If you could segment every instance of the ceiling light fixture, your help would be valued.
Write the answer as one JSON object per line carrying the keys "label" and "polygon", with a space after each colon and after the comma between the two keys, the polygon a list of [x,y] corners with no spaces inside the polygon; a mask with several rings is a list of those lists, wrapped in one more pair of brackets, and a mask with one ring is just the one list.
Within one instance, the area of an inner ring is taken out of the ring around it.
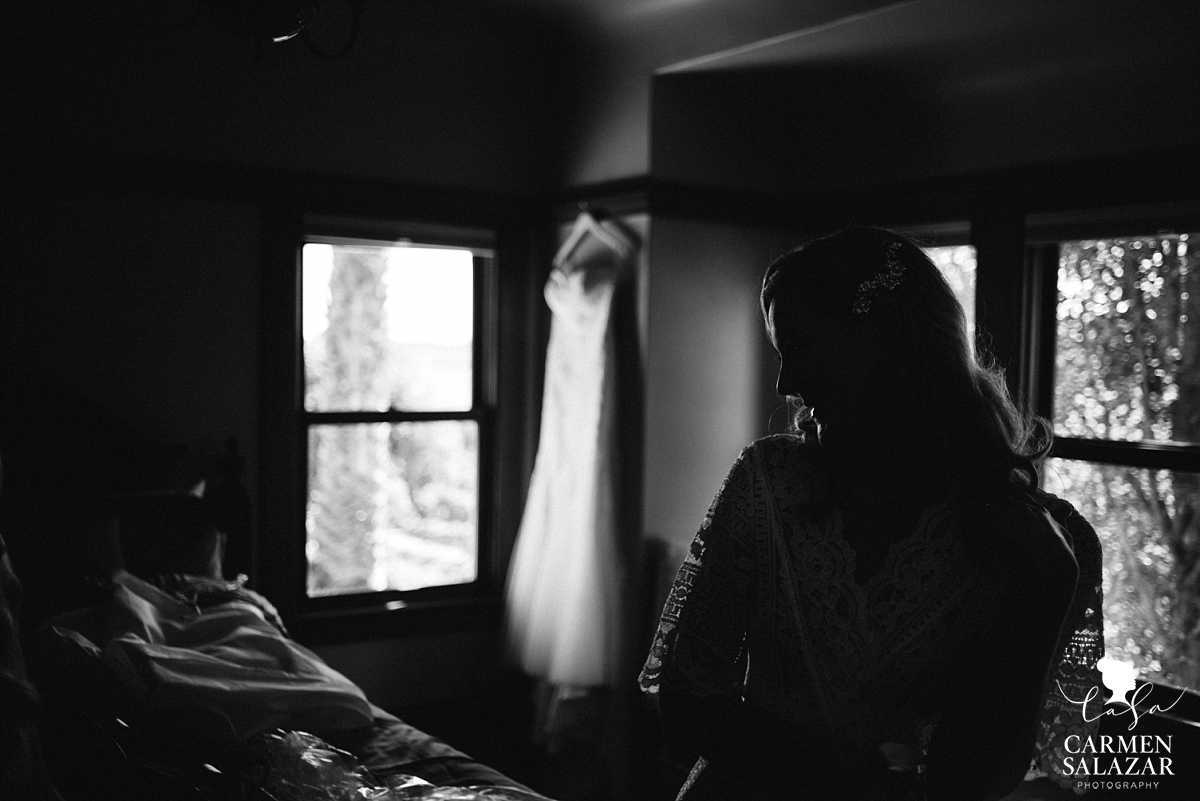
{"label": "ceiling light fixture", "polygon": [[126,3],[124,9],[126,15],[139,29],[157,31],[187,28],[195,25],[201,7],[207,7],[211,16],[222,29],[240,38],[252,40],[255,50],[255,63],[261,63],[267,45],[283,43],[299,37],[312,54],[323,59],[338,59],[347,55],[355,44],[359,31],[363,0],[350,0],[350,29],[344,44],[336,50],[326,51],[319,47],[309,34],[309,25],[318,14],[319,0],[198,0],[194,12],[184,21],[174,24],[148,23],[132,12]]}

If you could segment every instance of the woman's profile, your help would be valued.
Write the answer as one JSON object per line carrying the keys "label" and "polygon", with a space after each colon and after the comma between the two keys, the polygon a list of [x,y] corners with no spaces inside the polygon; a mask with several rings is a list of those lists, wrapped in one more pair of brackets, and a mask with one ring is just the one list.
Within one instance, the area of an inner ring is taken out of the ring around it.
{"label": "woman's profile", "polygon": [[1013,791],[1032,765],[1069,787],[1059,768],[1065,736],[1089,734],[1088,724],[1066,700],[1099,679],[1094,667],[1103,650],[1099,597],[1099,545],[1093,531],[1068,504],[1039,490],[1037,468],[1051,441],[1046,423],[1017,411],[1000,373],[978,358],[968,339],[961,307],[937,269],[914,242],[882,228],[853,228],[811,242],[773,262],[764,277],[760,309],[779,360],[777,392],[799,406],[792,432],[760,439],[745,449],[721,486],[670,592],[640,684],[658,696],[668,742],[697,758],[680,798],[998,799]]}

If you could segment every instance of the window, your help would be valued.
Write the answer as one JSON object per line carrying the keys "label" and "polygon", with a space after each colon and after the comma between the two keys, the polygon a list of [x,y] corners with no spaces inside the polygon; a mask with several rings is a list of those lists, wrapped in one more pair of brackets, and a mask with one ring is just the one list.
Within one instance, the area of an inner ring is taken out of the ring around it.
{"label": "window", "polygon": [[1200,282],[1197,233],[1159,233],[1153,235],[1056,240],[1034,253],[1056,285],[1056,300],[1042,325],[1053,328],[1053,354],[1043,353],[1043,360],[1053,358],[1053,381],[1047,381],[1041,405],[1053,423],[1056,439],[1055,458],[1048,461],[1043,478],[1046,489],[1068,500],[1094,525],[1103,544],[1106,644],[1109,656],[1135,664],[1144,678],[1179,686],[1200,686],[1200,470]]}
{"label": "window", "polygon": [[488,531],[482,486],[490,429],[489,369],[486,346],[491,255],[488,249],[444,235],[403,241],[325,235],[320,228],[304,237],[300,257],[303,378],[302,422],[307,485],[304,500],[306,591],[308,599],[381,592],[399,593],[471,584],[480,577],[481,543]]}
{"label": "window", "polygon": [[967,327],[968,341],[974,343],[975,323],[975,294],[976,256],[974,247],[965,244],[922,248],[946,279],[963,308]]}
{"label": "window", "polygon": [[925,225],[902,225],[893,227],[917,243],[936,266],[947,281],[963,309],[969,342],[974,342],[976,314],[976,248],[969,243],[971,230],[970,223],[963,221],[952,221]]}

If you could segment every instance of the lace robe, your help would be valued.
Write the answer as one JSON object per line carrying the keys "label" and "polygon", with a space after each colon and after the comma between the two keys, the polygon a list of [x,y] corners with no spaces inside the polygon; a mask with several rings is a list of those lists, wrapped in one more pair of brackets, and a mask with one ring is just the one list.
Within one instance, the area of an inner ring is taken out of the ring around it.
{"label": "lace robe", "polygon": [[[824,474],[814,449],[789,436],[761,439],[742,453],[714,502],[671,589],[641,681],[642,689],[656,693],[661,688],[702,696],[724,694],[808,728],[818,727],[827,741],[854,752],[874,752],[887,742],[910,754],[922,754],[945,706],[944,693],[1003,607],[1004,594],[1018,591],[1011,571],[998,570],[980,555],[978,539],[963,535],[969,511],[990,502],[959,488],[922,512],[913,531],[892,544],[878,573],[860,580],[855,575],[856,551],[843,536],[843,514],[827,502]],[[1095,662],[1103,654],[1099,612],[1099,544],[1090,527],[1064,502],[1042,493],[1037,498],[1074,540],[1081,578],[1057,648],[1037,749],[1039,765],[1066,786],[1054,759],[1066,735],[1089,730],[1075,707],[1056,699],[1055,680],[1064,681],[1069,695],[1081,685],[1100,684]],[[1053,529],[1042,510],[1026,504],[1017,509],[1037,531]]]}

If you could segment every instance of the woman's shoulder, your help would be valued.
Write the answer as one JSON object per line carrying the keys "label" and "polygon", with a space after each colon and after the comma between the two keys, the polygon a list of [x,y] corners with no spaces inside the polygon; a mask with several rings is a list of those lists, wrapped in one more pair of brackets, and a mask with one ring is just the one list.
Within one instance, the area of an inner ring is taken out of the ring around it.
{"label": "woman's shoulder", "polygon": [[743,454],[755,452],[774,460],[787,460],[794,463],[809,462],[814,462],[820,459],[819,445],[809,442],[801,435],[788,433],[781,433],[764,436],[752,442],[744,449]]}
{"label": "woman's shoulder", "polygon": [[1073,545],[1077,548],[1085,543],[1081,541],[1097,539],[1095,531],[1091,524],[1070,502],[1051,493],[1040,489],[1034,489],[1030,493],[1034,501],[1048,512],[1056,522],[1065,528],[1073,541]]}
{"label": "woman's shoulder", "polygon": [[828,487],[828,471],[819,446],[793,434],[773,434],[756,440],[744,449],[739,461],[756,465],[778,498],[806,502],[825,493]]}
{"label": "woman's shoulder", "polygon": [[1013,486],[1001,485],[974,485],[960,488],[958,507],[971,540],[989,563],[1023,581],[1074,585],[1077,572],[1070,536],[1062,523],[1036,493]]}

